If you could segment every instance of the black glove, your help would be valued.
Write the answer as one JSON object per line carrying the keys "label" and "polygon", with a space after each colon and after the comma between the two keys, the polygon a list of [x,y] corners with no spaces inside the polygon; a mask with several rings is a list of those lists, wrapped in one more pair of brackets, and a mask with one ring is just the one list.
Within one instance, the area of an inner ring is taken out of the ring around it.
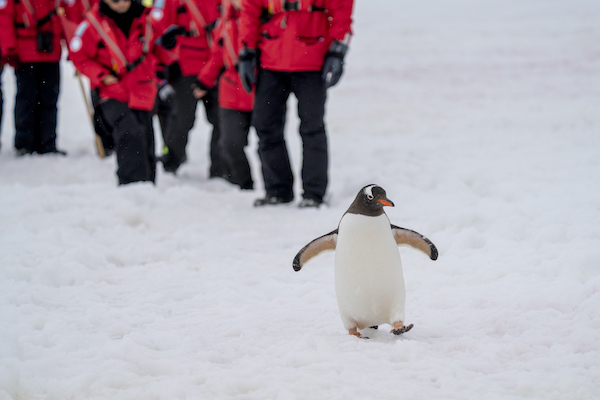
{"label": "black glove", "polygon": [[180,66],[179,62],[174,62],[168,65],[167,65],[164,72],[165,78],[169,83],[173,83],[180,79],[182,76],[181,66]]}
{"label": "black glove", "polygon": [[343,59],[348,49],[347,45],[338,41],[334,41],[326,54],[322,71],[322,75],[326,88],[333,86],[339,81],[343,72]]}
{"label": "black glove", "polygon": [[257,58],[256,50],[249,48],[245,47],[240,50],[239,56],[239,60],[238,71],[244,90],[249,93],[252,91],[252,85],[257,82],[257,78],[255,73]]}
{"label": "black glove", "polygon": [[160,45],[166,49],[172,49],[176,46],[177,42],[177,36],[185,32],[185,28],[180,26],[173,25],[166,30],[165,33],[156,40],[156,44]]}

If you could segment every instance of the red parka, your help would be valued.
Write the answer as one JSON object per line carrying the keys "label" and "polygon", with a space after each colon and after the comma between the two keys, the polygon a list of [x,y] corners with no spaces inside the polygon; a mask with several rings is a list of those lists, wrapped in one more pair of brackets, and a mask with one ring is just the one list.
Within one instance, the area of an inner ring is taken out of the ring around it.
{"label": "red parka", "polygon": [[198,74],[210,56],[210,47],[212,40],[211,34],[216,22],[220,15],[220,0],[155,0],[152,15],[153,19],[162,25],[163,31],[173,25],[184,27],[186,32],[177,38],[177,45],[175,50],[179,58],[183,76],[190,76]]}
{"label": "red parka", "polygon": [[[2,32],[0,37],[2,52],[4,56],[8,54],[17,58],[19,62],[31,63],[36,62],[59,62],[61,57],[61,49],[62,29],[55,11],[56,0],[0,0],[0,28]],[[38,46],[38,32],[45,34],[47,42],[46,51],[39,51]]]}
{"label": "red parka", "polygon": [[[133,1],[131,7],[142,7],[139,17],[134,18],[127,37],[117,26],[114,21],[99,11],[98,5],[94,6],[90,14],[78,27],[69,47],[71,59],[78,70],[89,78],[92,88],[99,88],[100,99],[113,99],[128,104],[130,108],[149,111],[153,109],[157,92],[157,80],[155,72],[158,58],[167,65],[174,60],[162,47],[155,45],[155,41],[161,32],[153,25],[150,16],[151,9],[142,6]],[[114,55],[109,49],[110,45],[101,35],[92,22],[92,16],[102,25],[106,25],[131,69],[118,68]],[[108,74],[116,75],[119,79],[117,83],[106,85],[101,81]]]}
{"label": "red parka", "polygon": [[65,6],[66,18],[70,21],[75,22],[78,24],[82,22],[85,18],[85,14],[93,8],[100,0],[65,0]]}
{"label": "red parka", "polygon": [[15,52],[16,38],[13,21],[14,11],[14,2],[10,1],[2,2],[0,1],[0,51],[2,58],[2,62],[4,61],[4,57],[10,52]]}
{"label": "red parka", "polygon": [[[211,57],[198,75],[198,79],[207,87],[213,87],[216,83],[217,77],[219,80],[218,90],[219,92],[219,107],[241,111],[252,111],[254,99],[254,92],[248,93],[244,90],[237,70],[239,48],[238,31],[238,27],[240,12],[227,1],[224,4],[223,16],[215,31],[215,43],[211,50]],[[224,69],[222,74],[219,73]]]}
{"label": "red parka", "polygon": [[240,28],[240,39],[244,47],[261,50],[260,62],[263,68],[271,70],[292,72],[301,71],[314,71],[322,69],[325,55],[333,40],[348,41],[351,31],[353,0],[299,0],[295,1],[275,0],[243,0]]}

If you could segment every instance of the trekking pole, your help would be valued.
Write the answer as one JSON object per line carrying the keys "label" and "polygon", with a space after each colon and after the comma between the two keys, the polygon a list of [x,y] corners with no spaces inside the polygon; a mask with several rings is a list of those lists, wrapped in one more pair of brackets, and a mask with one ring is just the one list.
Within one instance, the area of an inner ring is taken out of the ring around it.
{"label": "trekking pole", "polygon": [[[81,74],[76,70],[76,75],[82,95],[84,99],[86,108],[92,125],[92,130],[95,132],[94,125],[94,112],[90,100],[87,95]],[[102,141],[100,136],[96,132],[95,135],[95,143],[98,156],[102,159],[106,157],[106,155]]]}
{"label": "trekking pole", "polygon": [[[69,44],[74,35],[77,24],[68,20],[66,17],[64,8],[60,6],[60,0],[55,0],[55,12],[59,19],[60,25],[67,43]],[[75,74],[77,78],[91,123],[93,132],[95,132],[94,123],[94,111],[89,99],[80,73],[76,70]],[[95,143],[98,155],[102,159],[106,157],[106,153],[105,153],[101,138],[96,132],[95,135]]]}

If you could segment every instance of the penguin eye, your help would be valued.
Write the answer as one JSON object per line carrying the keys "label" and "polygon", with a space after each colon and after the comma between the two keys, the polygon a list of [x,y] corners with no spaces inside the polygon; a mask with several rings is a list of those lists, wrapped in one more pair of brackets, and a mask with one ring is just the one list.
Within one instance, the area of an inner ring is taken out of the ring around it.
{"label": "penguin eye", "polygon": [[371,194],[367,194],[366,196],[368,200],[373,200],[374,198],[375,197]]}

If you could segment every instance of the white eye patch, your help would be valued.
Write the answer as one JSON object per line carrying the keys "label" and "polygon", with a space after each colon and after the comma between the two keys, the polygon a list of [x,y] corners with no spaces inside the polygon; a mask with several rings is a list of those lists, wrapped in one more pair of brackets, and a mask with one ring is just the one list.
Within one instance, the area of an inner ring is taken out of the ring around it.
{"label": "white eye patch", "polygon": [[370,186],[365,187],[363,191],[367,198],[370,199],[370,200],[374,198],[374,196],[372,192],[372,189],[378,185],[368,185]]}

